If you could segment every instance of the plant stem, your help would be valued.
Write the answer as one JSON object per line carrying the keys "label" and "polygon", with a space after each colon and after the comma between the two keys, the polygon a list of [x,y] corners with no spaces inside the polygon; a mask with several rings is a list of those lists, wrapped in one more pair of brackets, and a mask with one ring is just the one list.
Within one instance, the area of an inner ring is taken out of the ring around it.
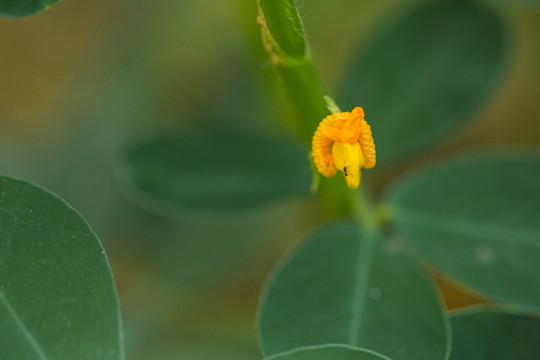
{"label": "plant stem", "polygon": [[[309,46],[305,39],[304,30],[293,0],[258,0],[258,6],[259,12],[258,21],[261,27],[265,47],[270,56],[287,98],[293,125],[301,138],[310,149],[312,137],[322,119],[331,113],[327,105],[311,55]],[[332,178],[321,177],[318,190],[323,206],[332,217],[343,217],[360,216],[366,211],[360,211],[359,205],[354,191],[348,188],[343,178],[339,175]]]}
{"label": "plant stem", "polygon": [[292,0],[258,0],[259,10],[258,21],[260,25],[266,50],[269,54],[282,86],[285,91],[294,126],[303,140],[310,145],[312,135],[321,120],[329,114],[323,95],[315,68],[313,64],[308,44],[305,40],[303,27]]}
{"label": "plant stem", "polygon": [[365,190],[360,187],[356,193],[356,209],[355,213],[358,220],[363,226],[365,228],[371,231],[375,231],[381,224],[370,198]]}

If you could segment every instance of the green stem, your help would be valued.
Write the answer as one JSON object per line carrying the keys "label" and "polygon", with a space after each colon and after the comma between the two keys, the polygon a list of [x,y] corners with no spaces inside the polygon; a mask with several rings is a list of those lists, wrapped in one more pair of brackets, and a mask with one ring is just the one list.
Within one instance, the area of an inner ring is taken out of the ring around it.
{"label": "green stem", "polygon": [[285,90],[293,123],[301,138],[310,146],[312,137],[320,121],[329,114],[325,103],[323,99],[323,94],[320,88],[319,83],[315,69],[310,57],[306,57],[300,62],[292,64],[282,63],[277,63],[274,67],[281,81],[282,86]]}
{"label": "green stem", "polygon": [[[322,119],[338,108],[332,101],[328,101],[323,94],[315,67],[313,63],[309,46],[305,39],[304,30],[293,0],[258,0],[259,15],[258,20],[261,27],[264,45],[270,56],[287,98],[293,125],[300,136],[309,148],[311,148],[311,140],[314,133]],[[332,178],[321,177],[318,190],[323,206],[332,217],[349,217],[357,215],[359,210],[354,191],[348,188],[343,178],[338,175]]]}
{"label": "green stem", "polygon": [[293,121],[293,125],[301,137],[309,145],[312,136],[320,121],[329,114],[324,97],[312,59],[308,44],[305,40],[303,27],[292,0],[258,0],[259,8],[259,14],[258,21],[260,25],[266,50],[270,55],[273,64],[285,93]]}

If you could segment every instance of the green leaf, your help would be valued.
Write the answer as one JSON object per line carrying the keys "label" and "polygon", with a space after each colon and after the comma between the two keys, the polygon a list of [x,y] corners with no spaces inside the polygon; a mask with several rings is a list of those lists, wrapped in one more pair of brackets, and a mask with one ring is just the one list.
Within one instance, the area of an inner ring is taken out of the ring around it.
{"label": "green leaf", "polygon": [[170,214],[188,210],[201,212],[241,212],[250,211],[285,197],[301,194],[309,194],[311,176],[306,151],[288,140],[259,135],[207,134],[188,136],[165,136],[156,138],[131,148],[126,154],[121,175],[129,193],[135,201],[147,208]]}
{"label": "green leaf", "polygon": [[344,73],[347,77],[337,99],[345,111],[361,105],[365,111],[367,121],[371,124],[377,148],[377,159],[378,167],[409,157],[453,134],[468,121],[493,89],[499,77],[507,48],[504,30],[499,19],[488,9],[468,1],[439,1],[429,2],[395,23],[386,31],[379,32],[377,37],[353,60],[351,69]]}
{"label": "green leaf", "polygon": [[260,20],[263,27],[262,32],[268,44],[272,46],[271,52],[283,53],[287,56],[298,58],[304,57],[306,50],[306,45],[303,27],[297,12],[294,0],[283,0],[279,1],[271,0],[259,0]]}
{"label": "green leaf", "polygon": [[122,333],[117,295],[109,266],[103,249],[97,237],[77,212],[55,195],[39,187],[20,180],[0,176],[0,353],[3,360],[61,360],[65,359],[92,360],[98,359],[111,360],[123,359]]}
{"label": "green leaf", "polygon": [[537,360],[540,353],[540,318],[536,316],[531,316],[494,307],[480,307],[451,315],[451,320],[453,331],[453,339],[451,360],[505,360],[509,359],[530,360]]}
{"label": "green leaf", "polygon": [[[536,6],[540,5],[540,0],[481,0],[488,3],[493,3],[508,6],[513,6],[517,7],[526,6]],[[534,7],[531,9],[535,9]]]}
{"label": "green leaf", "polygon": [[305,346],[329,344],[342,344],[367,348],[397,360],[404,359],[428,360],[446,359],[449,343],[445,315],[433,284],[419,266],[411,260],[400,243],[388,241],[379,234],[369,232],[352,222],[341,222],[318,231],[287,259],[281,264],[270,280],[262,300],[259,317],[260,338],[263,352],[267,356]]}
{"label": "green leaf", "polygon": [[10,17],[21,17],[31,15],[38,12],[48,9],[52,5],[60,1],[61,0],[0,0],[0,15]]}
{"label": "green leaf", "polygon": [[526,306],[540,306],[540,216],[539,212],[540,196],[539,186],[540,172],[540,157],[534,154],[512,153],[492,153],[461,158],[418,173],[395,185],[388,196],[394,210],[394,223],[407,240],[415,244],[421,253],[442,270],[466,285],[496,299]]}
{"label": "green leaf", "polygon": [[386,357],[368,350],[346,346],[340,345],[324,345],[322,346],[315,346],[296,349],[288,352],[265,358],[265,360],[315,360],[313,359],[322,360],[391,360]]}

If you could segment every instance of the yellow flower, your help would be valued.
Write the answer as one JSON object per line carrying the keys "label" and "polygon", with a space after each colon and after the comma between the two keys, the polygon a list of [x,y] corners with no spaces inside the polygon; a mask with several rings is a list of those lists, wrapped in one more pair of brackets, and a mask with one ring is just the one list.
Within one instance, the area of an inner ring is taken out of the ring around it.
{"label": "yellow flower", "polygon": [[334,176],[338,170],[342,171],[345,177],[347,183],[350,188],[358,188],[361,177],[361,167],[368,169],[375,167],[376,157],[375,146],[370,126],[367,123],[364,118],[364,112],[361,107],[357,107],[350,112],[337,112],[324,118],[319,125],[312,139],[312,151],[315,164],[319,172],[326,177]]}

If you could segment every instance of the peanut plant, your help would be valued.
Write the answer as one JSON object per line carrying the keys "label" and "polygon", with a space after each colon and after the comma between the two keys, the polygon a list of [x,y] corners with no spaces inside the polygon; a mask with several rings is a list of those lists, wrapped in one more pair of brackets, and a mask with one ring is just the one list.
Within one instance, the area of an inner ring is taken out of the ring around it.
{"label": "peanut plant", "polygon": [[[443,0],[414,2],[379,29],[353,54],[338,86],[328,94],[321,82],[303,22],[294,0],[250,0],[257,3],[258,14],[253,14],[272,75],[270,89],[279,93],[273,98],[287,119],[273,119],[282,132],[227,126],[201,131],[150,135],[122,150],[117,165],[117,184],[136,206],[162,217],[206,224],[216,221],[240,227],[247,214],[260,212],[293,197],[310,198],[309,207],[317,207],[322,215],[318,225],[287,253],[270,274],[261,293],[256,322],[261,353],[259,358],[281,360],[440,360],[537,359],[540,355],[540,159],[538,147],[502,147],[462,149],[451,155],[428,156],[470,124],[490,102],[512,67],[513,39],[503,10],[515,6],[526,6],[526,1]],[[84,218],[64,200],[37,184],[7,175],[0,177],[0,360],[124,359],[124,335],[117,290],[103,246]],[[441,278],[484,299],[483,304],[449,311],[436,279]],[[48,9],[56,1],[0,0],[0,16],[25,17]],[[530,1],[531,11],[538,11],[538,2]],[[207,357],[225,359],[225,354]],[[263,235],[252,230],[252,238]]]}

